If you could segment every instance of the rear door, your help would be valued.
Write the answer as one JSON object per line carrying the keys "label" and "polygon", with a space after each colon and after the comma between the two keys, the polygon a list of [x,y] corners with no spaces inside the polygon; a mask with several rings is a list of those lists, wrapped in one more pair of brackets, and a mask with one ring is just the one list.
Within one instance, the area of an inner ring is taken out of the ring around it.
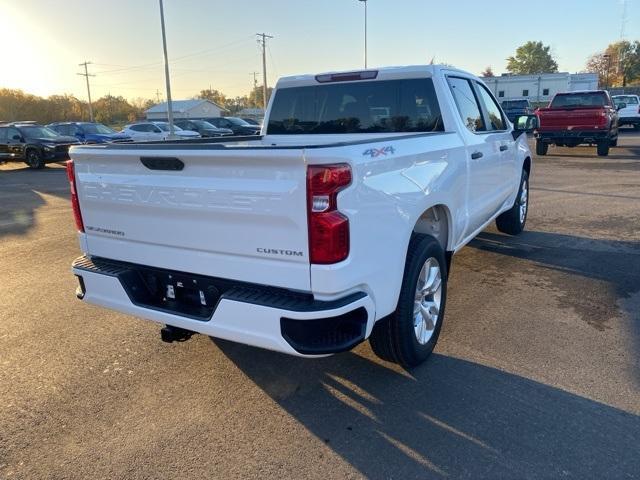
{"label": "rear door", "polygon": [[507,121],[496,101],[485,85],[479,82],[475,82],[483,110],[488,131],[487,135],[493,143],[493,148],[497,150],[499,161],[499,170],[500,174],[497,176],[495,185],[497,198],[497,204],[499,208],[507,198],[512,193],[515,186],[519,185],[520,176],[519,167],[517,163],[516,147],[514,138],[510,131]]}
{"label": "rear door", "polygon": [[[306,169],[302,149],[271,150],[246,148],[222,149],[218,150],[196,145],[183,150],[173,144],[174,149],[99,149],[84,146],[73,149],[71,155],[76,165],[80,206],[85,227],[87,248],[90,255],[179,271],[308,291],[310,287],[306,206]],[[167,161],[185,165],[181,170],[166,169]]]}
{"label": "rear door", "polygon": [[475,81],[471,79],[452,75],[447,78],[461,121],[461,127],[460,132],[467,146],[469,182],[467,207],[469,219],[466,234],[469,235],[485,224],[499,208],[499,197],[496,186],[500,182],[501,168],[500,135],[490,130],[486,123],[478,93],[474,85]]}

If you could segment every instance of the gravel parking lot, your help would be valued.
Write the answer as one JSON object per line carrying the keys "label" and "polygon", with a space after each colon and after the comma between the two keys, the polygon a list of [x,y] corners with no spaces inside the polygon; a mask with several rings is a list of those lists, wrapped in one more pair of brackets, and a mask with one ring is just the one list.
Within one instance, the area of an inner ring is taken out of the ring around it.
{"label": "gravel parking lot", "polygon": [[554,148],[534,162],[530,214],[526,233],[512,239],[489,228],[454,258],[445,323],[436,352],[426,364],[409,372],[376,359],[366,342],[351,352],[320,360],[299,359],[200,336],[181,344],[162,344],[158,325],[86,305],[75,299],[76,282],[69,265],[78,254],[65,172],[59,164],[34,172],[17,163],[0,166],[0,479],[281,478],[520,478],[620,479],[640,477],[640,134],[625,133],[608,158],[596,157],[595,148]]}

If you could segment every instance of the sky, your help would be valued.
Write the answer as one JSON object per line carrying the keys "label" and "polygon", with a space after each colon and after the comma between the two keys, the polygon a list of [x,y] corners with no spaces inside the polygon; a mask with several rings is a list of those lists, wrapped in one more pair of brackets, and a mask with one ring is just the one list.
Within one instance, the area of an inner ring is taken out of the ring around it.
{"label": "sky", "polygon": [[[362,69],[364,60],[364,3],[355,0],[164,0],[173,99],[191,98],[202,89],[212,87],[230,96],[247,94],[253,86],[255,70],[261,85],[262,58],[255,34],[262,31],[275,37],[267,42],[268,85],[272,85],[279,76],[337,70]],[[497,75],[505,71],[506,59],[520,45],[531,39],[550,45],[561,71],[577,72],[583,69],[589,56],[621,38],[623,0],[541,0],[520,2],[512,0],[459,0],[453,1],[419,0],[368,0],[368,67],[428,63],[432,59],[478,74],[490,65]],[[0,0],[0,30],[4,43],[0,74],[0,88],[16,88],[41,96],[66,93],[86,99],[85,78],[76,74],[83,68],[77,65],[85,60],[93,62],[89,67],[93,100],[108,93],[132,99],[164,97],[164,81],[158,0]],[[628,0],[624,35],[627,40],[640,39],[640,0]]]}

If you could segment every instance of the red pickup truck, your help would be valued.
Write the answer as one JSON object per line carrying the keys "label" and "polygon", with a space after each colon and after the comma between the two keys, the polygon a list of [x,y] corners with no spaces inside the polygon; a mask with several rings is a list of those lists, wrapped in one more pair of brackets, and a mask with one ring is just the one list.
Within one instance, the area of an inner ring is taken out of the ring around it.
{"label": "red pickup truck", "polygon": [[539,126],[535,133],[537,155],[546,155],[549,145],[572,147],[582,144],[596,145],[598,156],[608,156],[610,146],[617,147],[618,133],[618,116],[616,108],[608,92],[604,90],[558,93],[546,108],[540,108],[536,111],[539,121]]}

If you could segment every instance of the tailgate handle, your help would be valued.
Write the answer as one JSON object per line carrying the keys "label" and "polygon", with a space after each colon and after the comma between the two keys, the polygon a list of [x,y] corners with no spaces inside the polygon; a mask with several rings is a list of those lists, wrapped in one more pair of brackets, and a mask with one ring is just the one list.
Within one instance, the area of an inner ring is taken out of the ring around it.
{"label": "tailgate handle", "polygon": [[171,157],[140,157],[140,160],[145,167],[152,170],[179,171],[184,170],[184,163],[177,158]]}

